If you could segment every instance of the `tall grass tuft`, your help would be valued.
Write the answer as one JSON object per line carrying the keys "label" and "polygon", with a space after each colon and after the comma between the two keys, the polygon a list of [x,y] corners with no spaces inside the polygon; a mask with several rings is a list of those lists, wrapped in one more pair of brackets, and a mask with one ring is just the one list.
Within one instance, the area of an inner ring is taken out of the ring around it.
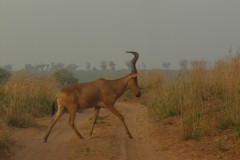
{"label": "tall grass tuft", "polygon": [[35,125],[34,117],[47,113],[50,113],[51,108],[50,106],[54,98],[54,96],[58,88],[58,84],[56,80],[52,76],[39,74],[34,74],[24,71],[22,71],[15,74],[9,79],[4,88],[4,92],[5,96],[4,100],[5,104],[4,108],[5,116],[5,120],[7,124],[11,126],[22,127],[27,127]]}
{"label": "tall grass tuft", "polygon": [[206,63],[197,63],[193,65],[191,69],[180,72],[178,76],[173,80],[170,81],[164,74],[158,73],[147,73],[150,75],[143,75],[143,77],[149,76],[147,79],[141,80],[143,88],[147,93],[144,103],[149,107],[150,112],[157,116],[159,118],[163,118],[181,113],[183,136],[186,139],[198,139],[205,135],[213,135],[222,130],[230,128],[235,128],[239,135],[240,117],[240,54],[239,52],[234,55],[230,55],[224,59],[217,62],[212,66],[211,66]]}
{"label": "tall grass tuft", "polygon": [[0,153],[3,151],[8,150],[13,143],[14,143],[11,137],[10,138],[10,134],[6,131],[0,130]]}
{"label": "tall grass tuft", "polygon": [[159,119],[164,118],[175,115],[180,113],[180,105],[181,97],[179,92],[182,90],[179,90],[178,86],[175,86],[165,78],[163,73],[155,71],[151,71],[153,72],[143,73],[141,74],[139,83],[142,88],[143,92],[145,93],[147,98],[146,98],[141,102],[150,108],[149,109],[149,110],[152,115]]}
{"label": "tall grass tuft", "polygon": [[240,64],[240,52],[235,55],[231,55],[225,59],[218,61],[213,67],[209,67],[204,64],[193,66],[186,75],[187,79],[184,83],[187,85],[186,92],[190,95],[184,95],[184,101],[185,103],[182,107],[183,134],[186,139],[191,138],[195,139],[196,130],[201,138],[202,135],[214,134],[219,131],[224,130],[229,128],[233,128],[239,124],[240,116],[239,100],[240,74],[239,70]]}

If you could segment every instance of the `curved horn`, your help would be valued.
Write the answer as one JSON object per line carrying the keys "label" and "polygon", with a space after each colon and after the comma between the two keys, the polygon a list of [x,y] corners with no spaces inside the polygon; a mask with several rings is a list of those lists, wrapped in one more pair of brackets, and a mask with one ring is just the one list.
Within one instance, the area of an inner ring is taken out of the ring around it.
{"label": "curved horn", "polygon": [[139,55],[137,52],[133,51],[126,51],[126,53],[130,53],[134,55],[134,57],[131,62],[132,68],[132,72],[137,73],[136,64],[137,59],[138,61]]}

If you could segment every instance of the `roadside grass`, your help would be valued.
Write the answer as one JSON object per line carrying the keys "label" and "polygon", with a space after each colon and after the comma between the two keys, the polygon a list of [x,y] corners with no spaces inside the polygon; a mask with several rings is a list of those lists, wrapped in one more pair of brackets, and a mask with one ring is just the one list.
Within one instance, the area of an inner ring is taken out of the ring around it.
{"label": "roadside grass", "polygon": [[7,151],[11,148],[10,147],[14,144],[14,141],[11,137],[10,133],[4,129],[4,128],[0,126],[0,155],[2,155]]}
{"label": "roadside grass", "polygon": [[27,127],[36,126],[36,121],[35,123],[34,117],[40,116],[51,112],[51,105],[55,94],[58,89],[58,84],[56,80],[52,76],[41,74],[33,74],[29,72],[25,71],[21,71],[14,74],[7,82],[4,87],[4,102],[0,111],[4,113],[4,120],[7,125],[22,128]]}
{"label": "roadside grass", "polygon": [[169,80],[165,73],[157,71],[141,74],[140,79],[140,85],[143,91],[146,95],[141,102],[149,108],[149,112],[156,118],[160,119],[176,115],[181,115],[182,127],[182,135],[184,139],[195,139],[197,140],[206,135],[214,135],[217,133],[230,128],[235,129],[236,135],[240,134],[239,128],[240,124],[240,52],[225,58],[217,62],[212,67],[206,63],[197,63],[190,68],[189,70],[181,71],[173,79]]}
{"label": "roadside grass", "polygon": [[145,105],[148,106],[150,114],[158,119],[167,118],[167,117],[176,115],[180,114],[181,109],[180,105],[181,99],[183,97],[179,96],[181,91],[182,90],[179,90],[178,86],[174,86],[172,82],[167,80],[165,76],[162,72],[158,71],[153,71],[149,72],[141,73],[139,82],[143,93],[147,95],[140,101]]}

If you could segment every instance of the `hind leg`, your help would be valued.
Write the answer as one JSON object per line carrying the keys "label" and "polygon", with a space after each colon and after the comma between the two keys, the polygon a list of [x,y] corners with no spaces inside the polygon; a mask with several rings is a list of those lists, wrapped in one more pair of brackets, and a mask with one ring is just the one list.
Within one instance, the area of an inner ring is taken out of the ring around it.
{"label": "hind leg", "polygon": [[90,132],[90,137],[92,135],[95,124],[100,110],[100,107],[95,107],[95,111],[93,119],[91,131]]}
{"label": "hind leg", "polygon": [[59,119],[63,113],[65,109],[64,106],[60,105],[58,107],[57,113],[56,113],[54,118],[50,124],[48,128],[47,132],[44,138],[44,142],[46,143],[49,135],[53,127],[57,121],[58,119],[59,121]]}
{"label": "hind leg", "polygon": [[69,124],[73,130],[80,139],[84,139],[83,138],[77,129],[76,129],[74,121],[75,121],[76,109],[75,108],[77,107],[71,107],[75,109],[69,110],[70,117],[69,118]]}

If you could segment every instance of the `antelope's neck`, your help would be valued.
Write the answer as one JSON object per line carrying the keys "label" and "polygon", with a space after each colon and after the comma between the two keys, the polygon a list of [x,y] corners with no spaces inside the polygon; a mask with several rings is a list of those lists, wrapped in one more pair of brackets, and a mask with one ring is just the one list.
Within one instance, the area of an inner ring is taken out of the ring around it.
{"label": "antelope's neck", "polygon": [[114,91],[117,98],[121,96],[127,89],[128,82],[129,78],[128,76],[128,75],[121,78],[115,80],[111,80],[112,87]]}

